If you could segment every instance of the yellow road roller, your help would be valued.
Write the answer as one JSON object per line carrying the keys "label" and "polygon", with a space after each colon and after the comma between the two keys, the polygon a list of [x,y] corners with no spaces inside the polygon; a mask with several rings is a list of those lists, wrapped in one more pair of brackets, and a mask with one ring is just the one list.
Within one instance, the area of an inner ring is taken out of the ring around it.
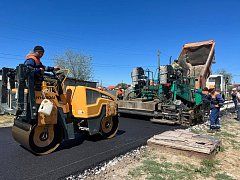
{"label": "yellow road roller", "polygon": [[77,85],[65,85],[66,75],[66,70],[61,70],[57,72],[44,73],[40,88],[36,84],[34,77],[34,69],[28,67],[21,63],[15,70],[10,73],[9,78],[14,78],[15,84],[17,104],[17,108],[13,127],[12,128],[12,135],[17,142],[34,153],[41,155],[51,153],[65,140],[74,139],[78,133],[87,132],[90,136],[98,134],[104,138],[110,138],[114,137],[118,129],[119,122],[118,117],[117,106],[115,97],[108,93],[94,88]]}

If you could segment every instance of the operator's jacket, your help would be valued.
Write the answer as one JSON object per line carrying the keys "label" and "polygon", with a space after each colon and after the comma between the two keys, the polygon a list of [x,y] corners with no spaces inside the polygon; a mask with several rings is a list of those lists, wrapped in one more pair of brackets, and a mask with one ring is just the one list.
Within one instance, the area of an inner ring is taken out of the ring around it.
{"label": "operator's jacket", "polygon": [[37,89],[41,88],[41,86],[43,79],[43,72],[46,71],[53,71],[54,69],[54,67],[47,67],[43,65],[38,57],[37,57],[33,54],[28,54],[26,57],[26,59],[24,63],[26,65],[29,67],[34,68],[34,79],[35,89],[37,85]]}
{"label": "operator's jacket", "polygon": [[[215,93],[215,94],[211,96],[211,100],[210,104],[211,106],[211,110],[214,109],[220,109],[220,107],[222,107],[224,103],[224,99],[223,99],[221,94],[217,93]],[[218,107],[215,107],[215,105],[218,105]]]}
{"label": "operator's jacket", "polygon": [[212,101],[211,95],[207,94],[202,94],[202,105],[205,112],[206,113],[210,113],[210,107],[211,99]]}

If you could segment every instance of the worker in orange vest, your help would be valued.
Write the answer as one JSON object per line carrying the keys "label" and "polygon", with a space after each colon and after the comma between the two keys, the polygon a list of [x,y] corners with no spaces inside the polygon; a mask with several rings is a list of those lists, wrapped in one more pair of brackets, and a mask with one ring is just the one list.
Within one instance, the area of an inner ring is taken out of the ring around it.
{"label": "worker in orange vest", "polygon": [[41,89],[41,85],[43,80],[43,72],[46,71],[50,72],[54,70],[58,70],[61,68],[57,67],[52,67],[44,66],[40,60],[44,54],[44,48],[41,46],[35,46],[32,52],[26,56],[26,59],[24,63],[26,65],[29,67],[34,68],[34,80],[35,88],[37,89]]}
{"label": "worker in orange vest", "polygon": [[117,98],[120,100],[124,99],[123,98],[124,92],[121,86],[120,85],[117,91]]}

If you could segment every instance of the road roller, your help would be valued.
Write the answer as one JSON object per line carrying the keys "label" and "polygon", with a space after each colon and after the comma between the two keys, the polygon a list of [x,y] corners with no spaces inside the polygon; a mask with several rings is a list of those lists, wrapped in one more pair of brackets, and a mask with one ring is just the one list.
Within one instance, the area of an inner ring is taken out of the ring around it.
{"label": "road roller", "polygon": [[118,116],[116,98],[108,93],[91,87],[76,85],[66,85],[65,81],[67,76],[66,70],[62,70],[50,72],[45,72],[42,77],[41,86],[36,86],[34,69],[26,66],[23,64],[19,64],[16,69],[11,71],[8,75],[10,79],[15,81],[14,88],[16,92],[17,109],[15,115],[14,124],[12,128],[12,134],[14,139],[24,147],[38,155],[48,154],[56,150],[63,141],[76,138],[79,133],[86,133],[90,136],[96,137],[100,136],[103,138],[113,138],[117,132],[119,123]]}

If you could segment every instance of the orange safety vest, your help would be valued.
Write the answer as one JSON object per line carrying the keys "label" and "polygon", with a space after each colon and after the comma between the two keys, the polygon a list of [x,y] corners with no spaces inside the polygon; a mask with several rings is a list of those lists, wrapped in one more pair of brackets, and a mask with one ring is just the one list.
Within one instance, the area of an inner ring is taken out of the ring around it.
{"label": "orange safety vest", "polygon": [[33,54],[29,54],[26,56],[26,60],[31,59],[33,59],[36,64],[37,65],[41,65],[42,64],[39,58],[37,57]]}
{"label": "orange safety vest", "polygon": [[118,95],[123,95],[123,90],[119,89],[117,92]]}

